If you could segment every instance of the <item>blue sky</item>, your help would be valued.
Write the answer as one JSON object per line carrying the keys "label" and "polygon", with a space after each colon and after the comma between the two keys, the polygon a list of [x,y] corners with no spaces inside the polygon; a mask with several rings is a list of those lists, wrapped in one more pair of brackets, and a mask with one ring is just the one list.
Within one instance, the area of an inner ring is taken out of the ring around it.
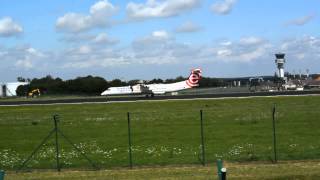
{"label": "blue sky", "polygon": [[274,53],[283,52],[287,54],[286,71],[305,72],[308,68],[312,74],[320,72],[319,59],[320,61],[319,13],[320,1],[316,0],[277,1],[273,0],[265,1],[239,0],[142,0],[136,1],[94,0],[82,0],[28,1],[6,0],[1,2],[0,11],[0,82],[14,81],[18,76],[30,78],[47,76],[48,74],[65,79],[73,78],[79,76],[94,75],[101,76],[109,80],[119,78],[126,80],[135,79],[172,78],[180,75],[187,76],[192,67],[202,67],[204,76],[217,77],[223,77],[273,75],[275,71],[274,58]]}

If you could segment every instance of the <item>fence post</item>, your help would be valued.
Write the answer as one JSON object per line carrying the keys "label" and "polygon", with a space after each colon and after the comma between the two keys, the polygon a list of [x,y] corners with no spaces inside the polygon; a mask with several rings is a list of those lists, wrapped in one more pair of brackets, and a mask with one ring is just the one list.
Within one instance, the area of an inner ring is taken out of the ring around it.
{"label": "fence post", "polygon": [[130,118],[130,114],[128,111],[127,113],[128,129],[128,135],[129,151],[129,164],[131,169],[133,167],[132,158],[132,150],[131,135],[131,131]]}
{"label": "fence post", "polygon": [[2,170],[0,170],[0,180],[4,180],[5,172]]}
{"label": "fence post", "polygon": [[[36,153],[53,134],[55,133],[55,139],[56,155],[57,171],[61,172],[61,169],[59,161],[60,156],[59,151],[58,137],[58,133],[60,133],[61,136],[75,149],[95,168],[98,169],[96,165],[76,146],[70,139],[66,137],[62,131],[58,128],[59,116],[60,115],[54,115],[53,117],[54,123],[54,127],[50,132],[42,141],[34,150],[31,154],[22,164],[18,169],[17,171],[22,169],[30,160]],[[0,178],[1,176],[1,169],[0,171]],[[1,177],[0,179],[1,180]]]}
{"label": "fence post", "polygon": [[220,159],[218,159],[216,163],[217,163],[217,170],[218,176],[218,180],[221,180],[222,178],[222,171],[221,171],[223,167],[223,161]]}
{"label": "fence post", "polygon": [[227,180],[227,169],[225,168],[221,168],[221,180]]}
{"label": "fence post", "polygon": [[60,167],[59,158],[59,151],[58,136],[58,123],[59,117],[58,115],[54,115],[53,118],[54,120],[55,138],[56,154],[56,161],[57,171],[59,172],[61,171]]}
{"label": "fence post", "polygon": [[204,111],[200,110],[200,117],[201,133],[201,146],[202,150],[201,148],[202,152],[202,165],[205,166],[205,148],[204,137],[203,122],[203,112]]}
{"label": "fence post", "polygon": [[273,131],[273,142],[274,158],[274,162],[277,163],[277,154],[276,139],[276,127],[275,123],[276,117],[275,118],[276,114],[276,104],[274,104],[272,111],[272,115]]}

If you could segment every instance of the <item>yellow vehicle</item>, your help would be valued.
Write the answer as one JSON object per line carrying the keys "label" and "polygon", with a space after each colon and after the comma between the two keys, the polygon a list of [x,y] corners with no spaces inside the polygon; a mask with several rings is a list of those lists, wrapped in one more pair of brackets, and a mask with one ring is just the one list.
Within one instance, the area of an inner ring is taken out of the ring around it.
{"label": "yellow vehicle", "polygon": [[37,97],[41,95],[40,90],[41,89],[34,89],[28,93],[28,97],[33,97],[31,98],[36,97]]}

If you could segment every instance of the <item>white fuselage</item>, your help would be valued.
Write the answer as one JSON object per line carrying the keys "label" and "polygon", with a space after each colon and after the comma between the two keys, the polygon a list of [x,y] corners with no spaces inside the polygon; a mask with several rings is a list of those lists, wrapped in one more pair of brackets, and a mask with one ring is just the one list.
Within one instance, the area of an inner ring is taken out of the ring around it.
{"label": "white fuselage", "polygon": [[132,86],[115,87],[111,87],[109,88],[100,95],[121,95],[140,94],[164,94],[168,92],[172,92],[179,91],[185,89],[191,88],[191,87],[187,85],[186,81],[182,81],[180,82],[168,84],[154,84],[144,85],[140,84]]}
{"label": "white fuselage", "polygon": [[185,89],[191,88],[191,87],[187,85],[186,81],[180,81],[182,82],[178,82],[169,84],[153,84],[145,85],[155,94],[164,94],[168,92],[172,92],[179,91]]}
{"label": "white fuselage", "polygon": [[117,95],[134,94],[148,94],[146,93],[150,92],[146,86],[141,84],[136,84],[138,85],[130,86],[115,87],[111,87],[107,89],[107,90],[100,94],[103,95]]}
{"label": "white fuselage", "polygon": [[157,94],[164,94],[168,92],[174,92],[179,91],[185,89],[187,89],[198,86],[198,81],[200,80],[201,76],[201,69],[193,69],[188,79],[187,80],[174,83],[166,84],[150,84],[146,85],[142,84],[138,84],[133,86],[113,87],[108,88],[108,89],[101,93],[101,95],[114,95],[145,94],[152,94],[150,95]]}

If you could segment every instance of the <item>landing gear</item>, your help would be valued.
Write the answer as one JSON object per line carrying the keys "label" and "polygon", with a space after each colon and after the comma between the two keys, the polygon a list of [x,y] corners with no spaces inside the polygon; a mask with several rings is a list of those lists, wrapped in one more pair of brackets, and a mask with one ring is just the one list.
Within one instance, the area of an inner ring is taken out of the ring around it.
{"label": "landing gear", "polygon": [[146,94],[145,97],[148,98],[150,97],[151,98],[155,97],[154,96],[154,94],[152,93],[150,94]]}

